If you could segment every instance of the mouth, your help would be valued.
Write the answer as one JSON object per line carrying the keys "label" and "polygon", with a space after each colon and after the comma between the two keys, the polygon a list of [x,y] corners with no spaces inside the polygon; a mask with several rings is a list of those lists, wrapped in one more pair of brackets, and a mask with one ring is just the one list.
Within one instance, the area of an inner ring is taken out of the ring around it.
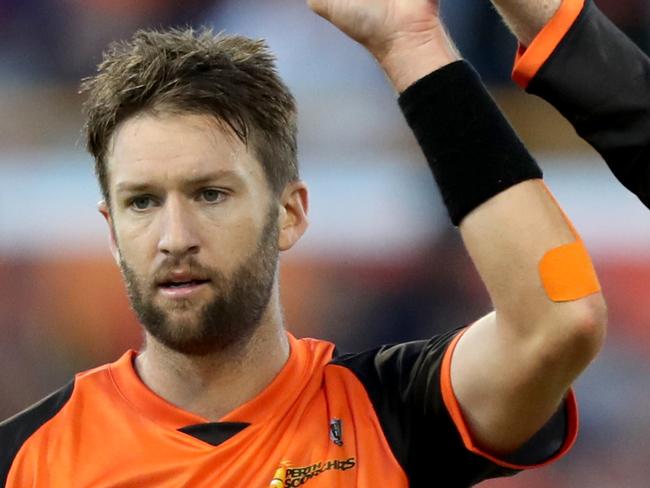
{"label": "mouth", "polygon": [[177,281],[167,281],[159,283],[158,286],[159,290],[165,295],[172,298],[177,298],[186,297],[194,293],[207,286],[210,280],[198,279],[187,279],[189,280]]}
{"label": "mouth", "polygon": [[197,280],[177,281],[171,281],[160,283],[158,286],[161,288],[177,289],[182,288],[186,288],[201,285],[209,282],[209,280],[203,280],[195,279]]}

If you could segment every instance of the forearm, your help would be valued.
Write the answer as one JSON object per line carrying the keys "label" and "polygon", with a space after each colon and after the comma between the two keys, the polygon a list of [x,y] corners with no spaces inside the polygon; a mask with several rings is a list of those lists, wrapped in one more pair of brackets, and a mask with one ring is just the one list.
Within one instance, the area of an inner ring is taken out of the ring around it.
{"label": "forearm", "polygon": [[524,46],[528,46],[541,30],[556,13],[563,0],[491,0],[512,32]]}

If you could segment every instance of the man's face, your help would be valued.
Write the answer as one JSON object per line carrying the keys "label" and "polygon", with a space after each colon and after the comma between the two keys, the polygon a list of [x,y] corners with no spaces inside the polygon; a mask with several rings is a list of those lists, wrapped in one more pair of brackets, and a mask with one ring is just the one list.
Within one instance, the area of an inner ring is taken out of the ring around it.
{"label": "man's face", "polygon": [[197,355],[218,351],[250,336],[258,324],[268,304],[273,289],[278,255],[278,205],[269,188],[262,168],[242,142],[219,126],[212,118],[202,115],[143,115],[126,120],[115,133],[107,160],[112,223],[119,261],[133,308],[147,331],[160,342],[179,352]]}

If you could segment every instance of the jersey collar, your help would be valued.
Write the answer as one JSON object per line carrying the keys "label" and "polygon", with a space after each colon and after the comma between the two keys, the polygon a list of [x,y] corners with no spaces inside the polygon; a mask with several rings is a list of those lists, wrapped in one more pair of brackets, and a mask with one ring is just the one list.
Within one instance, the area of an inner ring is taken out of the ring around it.
{"label": "jersey collar", "polygon": [[[331,344],[306,339],[298,340],[288,333],[290,348],[290,357],[273,381],[258,395],[220,419],[221,422],[244,422],[252,424],[263,421],[286,410],[312,381],[314,370],[331,359],[333,348]],[[156,394],[143,383],[136,372],[134,365],[137,352],[130,349],[118,361],[110,365],[110,374],[117,390],[127,403],[140,414],[164,427],[176,430],[187,426],[210,422],[209,420],[175,406]]]}

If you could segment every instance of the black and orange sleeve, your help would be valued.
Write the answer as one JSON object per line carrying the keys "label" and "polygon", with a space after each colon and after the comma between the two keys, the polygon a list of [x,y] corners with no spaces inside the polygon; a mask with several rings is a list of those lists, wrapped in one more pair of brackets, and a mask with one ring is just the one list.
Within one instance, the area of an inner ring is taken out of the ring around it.
{"label": "black and orange sleeve", "polygon": [[577,411],[572,393],[554,417],[524,446],[506,459],[500,459],[480,450],[475,446],[463,420],[451,386],[449,368],[454,347],[462,331],[453,331],[428,340],[383,347],[365,353],[341,356],[333,362],[348,368],[358,377],[367,391],[393,453],[409,478],[410,487],[431,486],[438,479],[447,479],[445,486],[467,487],[489,478],[511,475],[521,470],[551,462],[566,452],[574,442],[577,429]]}
{"label": "black and orange sleeve", "polygon": [[527,48],[519,48],[512,78],[530,93],[540,96],[554,106],[573,126],[578,134],[589,143],[601,154],[616,177],[650,209],[650,59],[598,9],[592,0],[564,0],[557,13]]}
{"label": "black and orange sleeve", "polygon": [[69,400],[74,388],[74,382],[70,382],[68,385],[53,393],[41,401],[18,414],[0,423],[0,487],[10,488],[7,484],[9,474],[18,453],[29,438],[58,413]]}

